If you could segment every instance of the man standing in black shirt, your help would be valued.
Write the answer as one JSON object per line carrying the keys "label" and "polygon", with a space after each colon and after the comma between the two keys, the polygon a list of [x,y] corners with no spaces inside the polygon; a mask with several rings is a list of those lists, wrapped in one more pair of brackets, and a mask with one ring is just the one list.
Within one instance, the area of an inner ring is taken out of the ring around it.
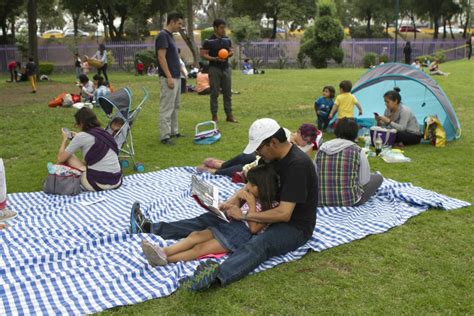
{"label": "man standing in black shirt", "polygon": [[158,68],[160,84],[160,115],[159,119],[160,139],[161,143],[165,145],[174,145],[174,142],[169,138],[182,136],[178,130],[178,121],[177,116],[180,103],[181,80],[180,63],[178,52],[175,41],[173,37],[173,33],[178,32],[183,26],[183,15],[178,13],[172,13],[168,15],[166,27],[160,32],[156,39],[155,46],[158,63]]}
{"label": "man standing in black shirt", "polygon": [[[233,55],[231,41],[226,35],[226,24],[224,20],[218,19],[213,21],[214,33],[210,38],[204,41],[203,46],[200,52],[201,57],[209,61],[209,76],[211,89],[210,102],[210,108],[212,116],[212,120],[216,122],[218,121],[218,98],[221,88],[223,95],[224,109],[227,117],[226,122],[238,123],[237,122],[232,113],[232,103],[231,99],[232,95],[231,86],[231,70],[229,66],[228,58]],[[222,48],[228,51],[228,56],[225,58],[219,58],[219,52]]]}
{"label": "man standing in black shirt", "polygon": [[[192,277],[187,278],[182,282],[192,290],[201,290],[209,288],[211,284],[217,283],[225,286],[246,276],[261,264],[272,257],[285,254],[296,249],[306,243],[312,235],[316,221],[316,207],[318,202],[316,170],[311,158],[296,146],[288,142],[284,129],[273,119],[263,118],[254,122],[249,129],[249,142],[243,153],[247,154],[255,152],[267,163],[272,163],[280,179],[280,201],[277,207],[258,213],[243,213],[240,208],[240,200],[237,193],[219,207],[231,217],[237,220],[247,220],[271,224],[263,233],[253,236],[252,239],[232,253],[225,262],[220,265],[216,263],[207,261],[200,264]],[[222,221],[216,216],[208,212],[196,218],[167,223],[152,223],[146,220],[138,208],[132,212],[131,223],[136,223],[137,228],[131,228],[131,233],[154,233],[165,239],[179,239],[188,236],[191,232],[204,229],[218,224]],[[154,248],[147,250],[148,255],[153,255]]]}

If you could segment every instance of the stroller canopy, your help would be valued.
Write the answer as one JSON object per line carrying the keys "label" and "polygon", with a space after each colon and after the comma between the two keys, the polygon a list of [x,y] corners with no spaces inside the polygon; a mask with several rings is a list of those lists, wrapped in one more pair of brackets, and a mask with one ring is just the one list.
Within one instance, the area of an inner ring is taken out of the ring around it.
{"label": "stroller canopy", "polygon": [[437,85],[435,81],[419,69],[405,64],[395,63],[386,63],[378,66],[370,70],[363,75],[355,85],[352,91],[364,109],[364,113],[360,120],[362,125],[372,125],[374,121],[373,116],[373,112],[383,113],[385,107],[383,99],[384,93],[396,87],[401,88],[402,103],[406,106],[410,108],[416,117],[418,123],[422,125],[426,116],[437,115],[446,132],[447,140],[453,140],[459,138],[461,133],[461,126],[453,108],[449,100],[441,88]]}
{"label": "stroller canopy", "polygon": [[103,110],[107,115],[111,115],[115,107],[122,115],[126,119],[128,119],[129,114],[131,110],[131,103],[132,95],[131,91],[127,88],[122,88],[104,97],[104,95],[98,99],[99,104]]}

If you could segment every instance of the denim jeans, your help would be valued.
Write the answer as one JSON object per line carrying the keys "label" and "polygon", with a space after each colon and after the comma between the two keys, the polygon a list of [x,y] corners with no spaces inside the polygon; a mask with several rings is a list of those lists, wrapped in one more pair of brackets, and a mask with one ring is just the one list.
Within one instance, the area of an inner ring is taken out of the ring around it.
{"label": "denim jeans", "polygon": [[219,175],[223,175],[231,177],[235,172],[239,172],[242,171],[244,165],[254,162],[256,159],[256,154],[252,153],[253,154],[246,154],[242,153],[223,163],[220,169],[217,170],[215,174]]}
{"label": "denim jeans", "polygon": [[[246,276],[261,264],[272,257],[285,254],[303,245],[307,240],[301,231],[286,223],[274,223],[264,233],[253,236],[251,240],[245,244],[240,246],[236,251],[231,254],[225,262],[221,265],[217,276],[222,286],[226,285],[239,280]],[[196,218],[170,223],[162,223],[152,224],[152,233],[159,235],[165,239],[176,239],[183,238],[193,231],[198,230],[202,230],[221,221],[216,216],[206,213]]]}

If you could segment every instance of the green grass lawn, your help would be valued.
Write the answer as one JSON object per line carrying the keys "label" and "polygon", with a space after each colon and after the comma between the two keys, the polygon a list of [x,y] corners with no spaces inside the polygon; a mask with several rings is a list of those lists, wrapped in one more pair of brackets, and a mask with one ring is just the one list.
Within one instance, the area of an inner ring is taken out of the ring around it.
{"label": "green grass lawn", "polygon": [[[302,259],[246,278],[225,288],[194,294],[178,291],[171,296],[128,307],[116,308],[106,312],[114,314],[192,314],[219,313],[240,314],[367,313],[414,313],[471,314],[474,310],[474,260],[473,207],[449,212],[429,211],[382,235],[376,235],[318,253],[311,252]],[[181,132],[189,137],[178,140],[178,145],[173,147],[160,145],[157,127],[159,88],[157,78],[110,73],[114,87],[129,86],[135,91],[134,104],[143,96],[139,88],[146,87],[150,92],[150,97],[138,119],[133,131],[138,160],[145,164],[146,171],[154,171],[173,166],[195,166],[208,156],[227,159],[242,151],[247,142],[247,128],[258,117],[272,117],[293,131],[302,123],[315,121],[312,104],[324,85],[331,84],[335,86],[343,79],[350,79],[355,83],[365,69],[345,69],[317,70],[268,70],[264,76],[243,76],[236,72],[233,76],[233,89],[241,93],[233,96],[234,113],[240,124],[220,123],[222,140],[211,146],[192,145],[195,123],[210,119],[208,97],[189,94],[183,96],[179,118]],[[40,83],[37,95],[30,94],[28,84],[7,84],[5,75],[0,82],[0,155],[5,163],[9,193],[41,190],[41,184],[47,173],[46,162],[55,160],[61,137],[60,127],[73,128],[73,109],[47,108],[48,101],[61,91],[75,91],[73,74],[52,76],[53,82]],[[400,181],[411,182],[415,185],[457,198],[473,202],[474,111],[472,107],[474,98],[474,62],[458,61],[443,64],[443,70],[451,73],[450,77],[435,77],[453,104],[462,126],[462,138],[441,149],[426,144],[407,148],[405,153],[413,162],[405,164],[387,164],[376,158],[370,158],[372,169],[381,171],[384,176]],[[221,102],[219,111],[221,122],[225,118]],[[380,99],[380,112],[385,108],[381,96],[374,96]],[[96,110],[104,123],[106,118],[101,111]]]}

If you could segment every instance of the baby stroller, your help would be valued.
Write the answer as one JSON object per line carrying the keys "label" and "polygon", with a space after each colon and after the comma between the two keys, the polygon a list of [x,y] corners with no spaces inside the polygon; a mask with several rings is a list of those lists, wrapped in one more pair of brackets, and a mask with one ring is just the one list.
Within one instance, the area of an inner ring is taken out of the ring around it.
{"label": "baby stroller", "polygon": [[[119,154],[120,163],[122,168],[127,168],[129,165],[128,157],[132,160],[135,171],[142,172],[144,171],[144,165],[141,163],[137,163],[135,159],[135,152],[133,144],[133,139],[131,129],[141,110],[143,105],[147,100],[149,96],[148,91],[142,87],[144,94],[143,98],[136,108],[132,110],[132,105],[131,101],[132,97],[132,93],[129,88],[122,88],[106,96],[102,96],[98,98],[98,103],[109,119],[106,130],[113,134],[120,151]],[[118,129],[113,130],[112,122],[116,121],[120,121],[119,126],[122,122],[124,124]]]}

